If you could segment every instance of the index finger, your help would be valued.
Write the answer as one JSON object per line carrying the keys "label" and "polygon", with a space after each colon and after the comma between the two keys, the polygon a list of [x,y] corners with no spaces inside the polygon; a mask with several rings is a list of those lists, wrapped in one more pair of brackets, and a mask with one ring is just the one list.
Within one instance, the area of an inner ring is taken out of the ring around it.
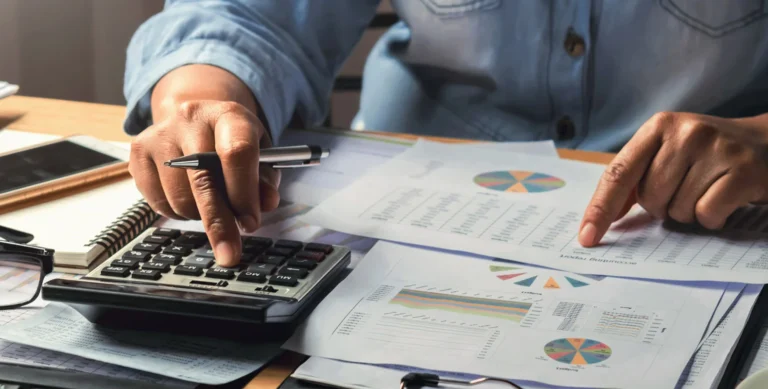
{"label": "index finger", "polygon": [[587,248],[598,244],[610,226],[620,213],[645,173],[651,161],[661,146],[662,140],[658,129],[663,125],[660,119],[646,122],[616,156],[608,166],[602,176],[586,210],[583,217],[578,238],[580,243]]}
{"label": "index finger", "polygon": [[[240,233],[233,213],[222,191],[219,173],[205,170],[188,170],[187,172],[194,198],[197,205],[207,235],[211,244],[217,264],[224,267],[233,266],[239,262],[241,252]],[[186,141],[181,143],[184,156],[213,150],[215,146],[213,134],[210,129],[197,128],[188,130]],[[193,131],[197,131],[196,137],[188,135]]]}

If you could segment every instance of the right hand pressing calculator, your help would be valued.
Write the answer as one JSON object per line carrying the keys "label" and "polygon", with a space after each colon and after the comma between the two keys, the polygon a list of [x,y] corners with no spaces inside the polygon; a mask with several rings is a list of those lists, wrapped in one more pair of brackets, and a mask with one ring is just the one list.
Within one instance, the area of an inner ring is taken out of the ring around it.
{"label": "right hand pressing calculator", "polygon": [[210,245],[204,233],[163,228],[150,228],[81,279],[55,279],[43,285],[43,299],[64,302],[73,306],[93,322],[108,324],[139,325],[139,318],[144,319],[142,327],[164,324],[189,326],[204,323],[203,328],[217,321],[246,324],[294,324],[315,305],[339,280],[350,261],[350,249],[343,247],[317,243],[246,236],[242,237],[243,253],[240,265],[229,269],[217,265]]}

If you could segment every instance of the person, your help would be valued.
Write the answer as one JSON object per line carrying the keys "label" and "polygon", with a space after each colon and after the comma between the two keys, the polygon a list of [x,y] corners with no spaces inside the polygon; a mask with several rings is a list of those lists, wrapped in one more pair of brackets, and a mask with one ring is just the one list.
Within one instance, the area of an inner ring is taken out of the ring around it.
{"label": "person", "polygon": [[[386,32],[374,47],[365,66],[361,105],[354,125],[365,129],[501,141],[555,140],[559,147],[619,152],[605,172],[583,217],[578,240],[585,246],[595,246],[612,223],[636,201],[655,216],[719,229],[734,210],[750,203],[768,201],[768,94],[768,11],[758,0],[634,1],[391,0],[401,20]],[[334,78],[377,11],[379,0],[206,0],[167,0],[164,10],[139,27],[128,48],[125,91],[129,107],[124,130],[136,136],[131,148],[130,171],[149,204],[167,218],[202,219],[218,261],[224,266],[236,263],[240,254],[239,227],[248,232],[259,227],[261,213],[277,208],[280,174],[257,164],[258,149],[276,143],[284,127],[320,125],[325,115]],[[216,150],[223,162],[228,202],[214,190],[211,177],[204,171],[185,172],[161,167],[164,161],[187,154]]]}

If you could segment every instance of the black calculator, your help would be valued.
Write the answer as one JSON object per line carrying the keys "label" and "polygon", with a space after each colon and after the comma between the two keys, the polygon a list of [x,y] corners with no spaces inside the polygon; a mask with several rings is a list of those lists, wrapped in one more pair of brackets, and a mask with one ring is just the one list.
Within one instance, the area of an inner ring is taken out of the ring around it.
{"label": "black calculator", "polygon": [[226,268],[217,265],[212,249],[204,233],[164,228],[150,228],[81,279],[58,279],[47,282],[43,287],[43,299],[68,303],[93,322],[135,328],[195,328],[210,332],[211,326],[227,322],[228,331],[252,331],[255,325],[295,324],[339,281],[350,261],[350,250],[346,247],[317,243],[249,236],[242,236],[243,254],[239,266]]}

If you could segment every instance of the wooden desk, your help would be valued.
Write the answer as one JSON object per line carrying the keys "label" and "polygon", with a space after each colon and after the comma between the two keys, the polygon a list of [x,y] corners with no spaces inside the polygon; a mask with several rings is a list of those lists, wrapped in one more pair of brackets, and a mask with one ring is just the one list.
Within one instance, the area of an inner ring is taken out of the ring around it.
{"label": "wooden desk", "polygon": [[[16,130],[65,136],[75,134],[90,135],[104,140],[119,141],[130,141],[130,137],[122,131],[122,122],[125,115],[125,107],[108,105],[27,97],[15,96],[0,100],[0,129],[6,127]],[[277,388],[305,358],[297,353],[286,352],[251,381],[244,389]],[[564,158],[599,163],[607,163],[613,158],[612,154],[576,150],[558,149],[559,155]],[[458,139],[440,138],[429,138],[433,140],[454,143],[467,141]],[[417,137],[405,134],[386,134],[390,136],[412,139]]]}

